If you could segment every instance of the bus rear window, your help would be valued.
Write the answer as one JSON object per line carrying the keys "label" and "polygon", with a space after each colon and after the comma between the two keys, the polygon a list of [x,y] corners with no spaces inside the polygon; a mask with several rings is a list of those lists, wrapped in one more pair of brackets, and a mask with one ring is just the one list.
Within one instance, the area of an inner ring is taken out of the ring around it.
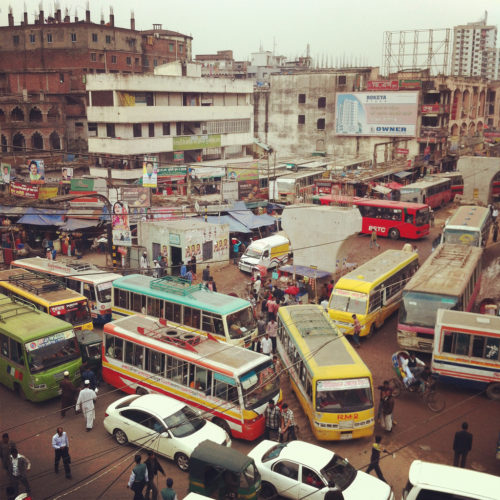
{"label": "bus rear window", "polygon": [[329,308],[335,310],[349,312],[355,314],[365,314],[366,312],[368,295],[362,293],[339,289],[333,290],[333,292]]}

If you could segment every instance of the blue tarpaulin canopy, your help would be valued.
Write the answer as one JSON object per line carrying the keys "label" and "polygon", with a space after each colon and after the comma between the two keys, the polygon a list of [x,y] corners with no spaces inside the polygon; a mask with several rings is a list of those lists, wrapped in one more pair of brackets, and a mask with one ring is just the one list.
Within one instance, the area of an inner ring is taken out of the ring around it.
{"label": "blue tarpaulin canopy", "polygon": [[290,265],[280,266],[279,270],[286,273],[293,274],[293,273],[298,274],[302,276],[306,276],[310,278],[316,278],[320,279],[331,275],[329,272],[311,268],[306,266],[294,265],[296,266]]}
{"label": "blue tarpaulin canopy", "polygon": [[265,226],[270,226],[276,224],[276,219],[271,216],[266,214],[260,215],[254,215],[251,211],[232,211],[228,214],[232,217],[242,224],[243,224],[250,229],[256,229]]}
{"label": "blue tarpaulin canopy", "polygon": [[[220,216],[207,216],[207,222],[214,224],[229,224],[229,228],[230,232],[247,233],[252,233],[246,226],[242,224],[232,217],[228,215],[222,215]],[[204,221],[206,219],[203,217],[196,217],[196,219]]]}
{"label": "blue tarpaulin canopy", "polygon": [[404,171],[393,174],[400,178],[405,178],[413,174],[411,173],[413,172]]}
{"label": "blue tarpaulin canopy", "polygon": [[66,210],[46,209],[40,209],[32,207],[27,207],[25,215],[16,222],[20,224],[25,224],[47,226],[62,226],[64,222],[63,218],[67,211]]}

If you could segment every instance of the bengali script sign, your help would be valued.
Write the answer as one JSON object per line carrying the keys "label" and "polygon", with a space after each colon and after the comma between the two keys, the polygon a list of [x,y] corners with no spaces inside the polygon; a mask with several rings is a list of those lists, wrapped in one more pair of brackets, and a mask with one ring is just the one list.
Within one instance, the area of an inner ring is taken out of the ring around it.
{"label": "bengali script sign", "polygon": [[221,134],[212,134],[210,135],[202,135],[180,136],[173,137],[173,149],[181,151],[199,149],[221,147]]}

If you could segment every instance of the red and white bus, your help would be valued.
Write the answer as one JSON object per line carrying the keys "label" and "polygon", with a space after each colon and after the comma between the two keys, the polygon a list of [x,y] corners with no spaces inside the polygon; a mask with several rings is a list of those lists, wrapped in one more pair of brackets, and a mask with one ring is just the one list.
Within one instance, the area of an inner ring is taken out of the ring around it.
{"label": "red and white bus", "polygon": [[264,412],[270,398],[277,402],[281,399],[279,380],[271,357],[244,348],[217,341],[212,335],[204,336],[171,326],[163,319],[158,320],[149,316],[133,315],[105,324],[102,360],[102,373],[104,381],[128,393],[144,394],[154,392],[165,394],[201,410],[206,418],[221,426],[232,436],[250,441],[259,438],[265,431]]}
{"label": "red and white bus", "polygon": [[452,183],[451,179],[447,177],[443,178],[428,176],[419,181],[404,186],[400,188],[400,197],[401,201],[405,201],[417,203],[424,203],[434,209],[441,207],[450,202],[454,196],[452,193]]}
{"label": "red and white bus", "polygon": [[463,195],[464,186],[464,182],[463,175],[458,172],[441,172],[433,175],[439,178],[447,178],[451,180],[451,184],[452,196],[451,201],[453,201],[456,195]]}
{"label": "red and white bus", "polygon": [[404,238],[411,239],[419,239],[429,234],[429,206],[425,204],[365,198],[341,196],[324,195],[313,197],[313,203],[324,205],[351,206],[357,206],[362,217],[362,233],[370,234],[374,228],[378,235],[388,237],[392,239]]}

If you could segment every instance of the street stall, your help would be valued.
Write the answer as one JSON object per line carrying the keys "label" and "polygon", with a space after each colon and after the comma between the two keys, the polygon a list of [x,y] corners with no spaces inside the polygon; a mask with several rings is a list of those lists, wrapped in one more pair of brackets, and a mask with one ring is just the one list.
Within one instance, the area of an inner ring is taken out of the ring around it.
{"label": "street stall", "polygon": [[282,266],[277,270],[281,281],[288,284],[284,291],[287,294],[294,297],[297,302],[304,303],[312,302],[317,303],[322,294],[322,290],[329,282],[333,277],[332,273],[318,269],[314,267],[309,267],[291,264]]}

